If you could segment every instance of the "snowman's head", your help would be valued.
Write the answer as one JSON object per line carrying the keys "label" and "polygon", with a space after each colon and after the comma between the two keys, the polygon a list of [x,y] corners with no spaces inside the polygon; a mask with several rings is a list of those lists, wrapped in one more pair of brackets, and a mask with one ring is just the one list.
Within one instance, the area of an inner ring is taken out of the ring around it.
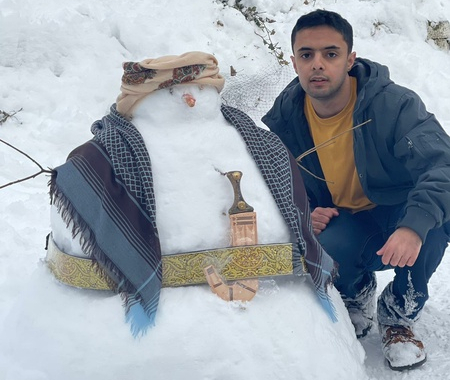
{"label": "snowman's head", "polygon": [[149,59],[139,62],[126,62],[123,64],[124,72],[122,79],[121,93],[118,97],[116,103],[117,111],[128,119],[131,119],[138,104],[151,94],[164,89],[169,89],[170,93],[184,91],[182,98],[185,103],[188,107],[192,108],[197,104],[197,99],[192,92],[186,91],[187,86],[195,85],[200,90],[207,87],[213,87],[218,94],[223,88],[224,84],[224,78],[219,74],[219,70],[216,58],[210,54],[199,52],[190,52],[177,56],[166,56],[154,59]]}
{"label": "snowman's head", "polygon": [[169,121],[173,124],[184,124],[202,120],[211,120],[216,118],[222,113],[220,112],[221,100],[220,95],[215,87],[210,85],[187,84],[170,87],[152,92],[143,98],[133,109],[132,120],[133,123],[154,123],[164,125]]}

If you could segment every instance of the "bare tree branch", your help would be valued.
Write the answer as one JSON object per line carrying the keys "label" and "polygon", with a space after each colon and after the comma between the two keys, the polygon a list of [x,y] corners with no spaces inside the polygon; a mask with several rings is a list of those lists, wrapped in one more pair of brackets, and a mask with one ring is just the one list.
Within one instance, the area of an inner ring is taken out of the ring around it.
{"label": "bare tree branch", "polygon": [[21,108],[17,111],[13,111],[10,113],[8,113],[2,110],[0,110],[0,125],[4,123],[8,118],[14,118],[17,120],[18,120],[16,116],[15,116],[18,112],[22,111],[23,108]]}
{"label": "bare tree branch", "polygon": [[34,174],[18,180],[8,183],[4,185],[0,186],[0,189],[4,188],[11,185],[15,184],[34,178],[39,175],[45,173],[50,174],[53,172],[52,171],[48,169],[44,169],[39,163],[27,154],[26,153],[5,141],[1,139],[0,138],[0,142],[3,143],[8,146],[20,153],[26,157],[39,167],[40,171]]}

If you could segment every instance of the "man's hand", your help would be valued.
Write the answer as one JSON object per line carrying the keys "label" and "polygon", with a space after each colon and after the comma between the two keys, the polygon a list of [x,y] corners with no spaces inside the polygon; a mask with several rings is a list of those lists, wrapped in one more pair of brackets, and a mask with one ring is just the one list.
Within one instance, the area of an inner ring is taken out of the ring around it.
{"label": "man's hand", "polygon": [[321,233],[325,229],[327,225],[333,217],[340,215],[336,208],[326,208],[318,207],[311,213],[312,221],[312,225],[314,234],[317,235]]}
{"label": "man's hand", "polygon": [[392,234],[382,248],[376,253],[382,257],[382,261],[384,265],[389,265],[402,267],[407,266],[412,266],[415,262],[419,254],[422,245],[422,241],[415,231],[406,227],[400,227]]}

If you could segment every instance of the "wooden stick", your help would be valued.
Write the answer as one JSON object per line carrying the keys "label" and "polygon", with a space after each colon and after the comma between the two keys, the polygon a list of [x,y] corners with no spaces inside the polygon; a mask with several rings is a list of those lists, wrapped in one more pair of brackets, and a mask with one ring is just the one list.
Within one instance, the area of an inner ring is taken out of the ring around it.
{"label": "wooden stick", "polygon": [[40,171],[34,174],[15,181],[8,183],[4,185],[0,186],[0,189],[4,188],[11,185],[15,184],[34,178],[39,175],[44,173],[51,174],[52,172],[51,170],[47,170],[42,167],[39,163],[27,154],[26,153],[5,141],[1,139],[0,138],[0,142],[1,142],[15,150],[20,153],[26,157],[34,163],[40,168]]}

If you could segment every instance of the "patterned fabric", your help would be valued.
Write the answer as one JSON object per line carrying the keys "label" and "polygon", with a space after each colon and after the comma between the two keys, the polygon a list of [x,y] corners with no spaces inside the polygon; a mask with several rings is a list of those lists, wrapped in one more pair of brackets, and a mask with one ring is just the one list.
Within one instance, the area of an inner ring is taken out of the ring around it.
{"label": "patterned fabric", "polygon": [[122,82],[128,85],[136,85],[145,83],[145,81],[149,79],[153,79],[156,75],[157,71],[153,69],[149,69],[142,67],[139,63],[135,62],[124,62],[123,65],[124,73],[122,77]]}
{"label": "patterned fabric", "polygon": [[122,179],[129,189],[132,195],[144,206],[153,227],[156,232],[155,200],[150,159],[149,155],[142,137],[133,124],[125,120],[116,110],[114,106],[112,106],[109,114],[100,121],[95,122],[91,127],[91,131],[94,135],[94,141],[98,141],[106,150],[112,162],[112,167],[117,177]]}
{"label": "patterned fabric", "polygon": [[113,106],[109,115],[94,123],[91,129],[95,137],[70,153],[66,163],[54,169],[50,185],[50,196],[66,223],[73,222],[73,236],[79,236],[83,251],[97,262],[101,271],[110,279],[115,288],[123,297],[126,308],[126,315],[134,335],[145,332],[148,327],[153,324],[158,304],[162,278],[161,253],[155,219],[155,201],[150,159],[143,140],[136,128],[122,117]]}
{"label": "patterned fabric", "polygon": [[[155,217],[155,200],[150,158],[141,135],[133,125],[121,116],[113,105],[108,115],[93,124],[92,129],[95,138],[72,151],[66,163],[54,169],[50,189],[51,199],[66,222],[73,222],[73,237],[79,235],[83,251],[97,261],[100,270],[110,278],[116,289],[124,297],[127,317],[134,335],[142,333],[154,323],[162,280],[161,252]],[[293,255],[294,274],[303,274],[302,255],[317,290],[320,300],[334,320],[335,313],[326,291],[335,273],[334,263],[318,244],[313,235],[305,190],[295,161],[277,137],[272,133],[257,127],[248,116],[234,108],[222,106],[222,114],[240,133],[259,168],[283,216],[296,238],[298,243]]]}
{"label": "patterned fabric", "polygon": [[152,92],[160,89],[178,85],[195,83],[201,85],[210,85],[215,87],[219,93],[224,88],[224,79],[219,73],[218,63],[216,59],[213,55],[201,52],[189,52],[178,56],[165,56],[154,59],[147,59],[140,62],[127,62],[123,63],[124,72],[122,78],[121,94],[117,97],[117,111],[127,119],[131,121],[133,111],[139,101]]}
{"label": "patterned fabric", "polygon": [[288,151],[279,138],[273,133],[257,127],[251,118],[244,113],[234,108],[222,105],[222,113],[229,122],[234,125],[243,138],[251,155],[255,161],[275,200],[277,205],[287,224],[296,237],[299,248],[298,254],[294,254],[294,273],[302,273],[301,256],[303,255],[308,271],[311,276],[321,303],[334,321],[336,320],[335,309],[327,292],[327,287],[331,285],[337,273],[337,265],[323,249],[314,236],[307,195],[294,158]]}

